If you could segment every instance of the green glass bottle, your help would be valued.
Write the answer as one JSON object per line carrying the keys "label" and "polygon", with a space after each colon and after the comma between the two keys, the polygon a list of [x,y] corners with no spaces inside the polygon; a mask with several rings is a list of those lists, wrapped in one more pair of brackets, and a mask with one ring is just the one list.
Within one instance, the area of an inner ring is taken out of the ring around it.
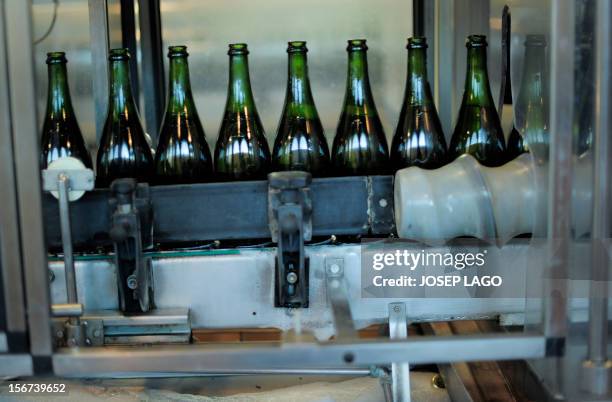
{"label": "green glass bottle", "polygon": [[483,165],[491,167],[503,165],[507,160],[503,131],[501,127],[499,117],[492,96],[488,76],[486,52],[487,45],[486,36],[482,35],[470,35],[466,43],[467,51],[467,67],[465,88],[456,126],[451,141],[449,151],[451,161],[465,153],[471,154]]}
{"label": "green glass bottle", "polygon": [[97,170],[96,183],[97,187],[108,187],[112,181],[118,178],[134,178],[140,182],[151,182],[153,171],[153,157],[145,136],[131,89],[128,60],[130,56],[128,49],[112,49],[109,54],[110,86],[110,92],[107,117],[104,126],[97,157]]}
{"label": "green glass bottle", "polygon": [[155,156],[155,182],[159,184],[173,184],[203,182],[209,180],[212,176],[212,158],[196,108],[191,89],[188,64],[188,55],[186,46],[170,46],[168,55],[169,61],[169,85],[167,105],[159,136],[157,150]]}
{"label": "green glass bottle", "polygon": [[408,38],[408,70],[405,94],[398,124],[392,142],[390,159],[394,171],[410,166],[416,166],[429,169],[435,169],[445,164],[447,148],[441,124],[437,112],[427,77],[426,56],[427,43],[424,37]]}
{"label": "green glass bottle", "polygon": [[68,85],[65,52],[52,52],[47,54],[48,76],[48,95],[46,112],[42,130],[41,153],[41,168],[45,169],[51,162],[62,157],[74,157],[82,161],[86,167],[92,168],[92,161],[86,146],[73,109]]}
{"label": "green glass bottle", "polygon": [[537,150],[538,158],[547,158],[549,141],[548,116],[546,65],[545,51],[546,41],[544,35],[527,35],[525,42],[525,53],[522,78],[516,108],[516,128],[511,134],[508,141],[508,153],[511,158],[515,158],[522,153],[530,151],[530,146]]}
{"label": "green glass bottle", "polygon": [[310,172],[314,176],[325,176],[328,172],[330,159],[328,147],[321,122],[313,99],[308,74],[306,41],[294,41],[288,43],[288,80],[284,106],[278,129],[273,151],[273,167],[275,171],[288,170],[298,170]]}
{"label": "green glass bottle", "polygon": [[248,66],[248,50],[246,44],[230,44],[228,53],[229,57],[229,76],[228,95],[224,115],[215,149],[215,168],[218,179],[226,181],[237,180],[252,180],[265,179],[270,170],[271,161],[269,148],[265,136],[265,132],[257,112],[251,87]]}
{"label": "green glass bottle", "polygon": [[345,98],[332,149],[332,160],[335,175],[372,175],[385,174],[391,171],[389,164],[388,147],[384,131],[375,106],[368,75],[366,40],[349,40],[347,48],[348,56],[348,69]]}

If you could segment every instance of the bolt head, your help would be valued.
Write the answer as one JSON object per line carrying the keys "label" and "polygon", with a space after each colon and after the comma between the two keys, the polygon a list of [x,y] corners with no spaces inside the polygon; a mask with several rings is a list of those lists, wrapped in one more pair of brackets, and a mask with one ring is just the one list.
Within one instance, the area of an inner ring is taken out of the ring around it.
{"label": "bolt head", "polygon": [[289,272],[286,277],[286,279],[289,284],[293,284],[297,282],[298,278],[298,276],[297,274],[293,272]]}

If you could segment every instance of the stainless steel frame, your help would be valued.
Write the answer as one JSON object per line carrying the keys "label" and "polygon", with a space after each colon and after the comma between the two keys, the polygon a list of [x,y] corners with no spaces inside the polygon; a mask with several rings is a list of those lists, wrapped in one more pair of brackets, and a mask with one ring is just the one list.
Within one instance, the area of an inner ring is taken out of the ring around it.
{"label": "stainless steel frame", "polygon": [[39,163],[39,132],[36,110],[34,69],[33,65],[31,1],[15,0],[7,0],[2,3],[5,13],[5,40],[8,57],[8,74],[10,86],[10,97],[11,117],[17,184],[17,197],[19,204],[19,226],[21,230],[21,253],[24,272],[31,353],[36,356],[50,356],[52,352],[50,317],[49,289],[46,246],[43,233],[41,181]]}
{"label": "stainless steel frame", "polygon": [[[42,224],[40,177],[38,167],[38,124],[30,112],[36,108],[32,62],[31,1],[5,0],[2,4],[4,16],[0,35],[6,50],[0,53],[0,75],[6,75],[10,84],[7,105],[0,99],[0,114],[10,115],[12,139],[0,134],[2,161],[10,170],[0,170],[0,184],[18,190],[12,206],[0,212],[2,226],[0,233],[3,275],[18,279],[23,267],[32,355],[51,357],[55,375],[87,375],[117,373],[242,373],[353,370],[363,373],[369,365],[436,363],[514,359],[539,359],[550,357],[552,379],[549,383],[554,393],[562,392],[556,367],[567,333],[568,307],[566,281],[569,263],[572,169],[572,125],[573,97],[574,67],[574,34],[574,7],[571,1],[551,1],[553,21],[550,47],[552,51],[551,92],[552,98],[550,181],[548,241],[548,265],[553,279],[543,311],[541,332],[492,336],[422,337],[411,339],[360,341],[353,338],[358,295],[345,287],[350,270],[335,270],[333,261],[344,261],[349,251],[325,260],[318,297],[331,303],[332,314],[323,318],[336,321],[337,340],[330,342],[286,342],[276,345],[248,344],[230,345],[115,348],[99,347],[52,350],[48,264]],[[465,30],[487,31],[488,27],[488,1],[476,2],[436,0],[433,10],[425,12],[436,20],[435,84],[439,108],[447,134],[458,102],[457,87],[463,78],[453,49],[462,49]],[[598,24],[598,105],[595,165],[594,239],[604,241],[609,252],[609,228],[597,224],[609,222],[610,194],[610,142],[605,134],[610,131],[609,110],[610,50],[602,49],[609,44],[610,5],[601,0]],[[108,45],[108,20],[105,0],[90,0],[90,10],[98,131],[105,108],[107,83],[106,56]],[[605,344],[607,314],[603,296],[590,304],[591,332],[589,360],[607,363]],[[147,111],[147,122],[154,122],[159,110],[159,73],[162,63],[155,49],[159,30],[152,29],[143,44],[149,53],[143,52],[143,63],[156,63],[156,70],[145,74],[142,81],[144,93],[155,93],[154,112]],[[0,366],[14,358],[13,374],[33,371],[30,355],[0,355]],[[605,248],[594,248],[594,279],[606,269]],[[24,328],[25,311],[18,306],[11,310],[11,324],[17,329]],[[287,314],[286,310],[275,310],[266,295],[258,295],[268,319],[276,314]],[[141,18],[158,15],[159,9],[146,9],[158,1],[141,1]],[[388,317],[389,299],[368,312],[380,318]],[[252,263],[258,259],[270,259],[264,251],[257,257],[254,252],[251,266],[265,270],[266,265]],[[414,317],[413,305],[407,302],[405,320]],[[472,20],[466,13],[478,5],[482,9]],[[107,282],[90,282],[87,288],[104,287]],[[15,166],[16,187],[10,168],[13,161]],[[77,263],[77,284],[83,276]],[[88,295],[79,288],[78,294],[86,300]],[[107,269],[113,269],[106,262],[97,262]],[[403,336],[402,331],[395,327],[394,335]],[[19,290],[13,290],[16,300],[20,300]],[[53,263],[54,273],[62,272]],[[208,317],[199,317],[205,325]],[[167,291],[181,292],[181,287]],[[194,262],[179,261],[186,266]],[[262,285],[271,286],[271,280]]]}
{"label": "stainless steel frame", "polygon": [[[20,247],[19,218],[16,193],[15,166],[13,156],[13,145],[12,136],[10,94],[9,85],[3,85],[0,92],[0,187],[3,191],[2,204],[0,211],[0,265],[2,272],[4,291],[6,306],[7,331],[25,334],[27,327],[25,305]],[[5,45],[6,41],[5,29],[6,25],[5,9],[3,6],[0,10],[0,69],[0,80],[7,84],[9,83],[7,50]]]}

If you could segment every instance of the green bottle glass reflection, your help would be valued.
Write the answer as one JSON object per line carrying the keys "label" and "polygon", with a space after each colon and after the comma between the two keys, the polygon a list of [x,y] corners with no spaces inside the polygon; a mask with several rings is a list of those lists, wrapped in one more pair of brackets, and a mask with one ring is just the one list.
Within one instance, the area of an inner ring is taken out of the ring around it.
{"label": "green bottle glass reflection", "polygon": [[216,144],[214,157],[216,174],[220,180],[250,180],[265,179],[270,170],[271,161],[269,148],[265,136],[265,132],[256,109],[250,82],[247,57],[248,53],[247,44],[230,44],[228,53],[229,57],[229,80],[227,101],[218,139]]}
{"label": "green bottle glass reflection", "polygon": [[483,165],[491,167],[503,165],[507,159],[505,149],[504,135],[492,96],[488,77],[486,51],[487,44],[485,35],[470,35],[466,43],[467,51],[467,67],[465,88],[456,126],[451,141],[449,151],[451,161],[465,153],[471,154]]}
{"label": "green bottle glass reflection", "polygon": [[288,170],[298,170],[310,172],[314,176],[323,176],[327,174],[330,160],[329,151],[323,129],[313,98],[308,75],[306,41],[293,41],[288,43],[288,80],[284,106],[278,129],[273,151],[273,166],[275,171]]}
{"label": "green bottle glass reflection", "polygon": [[101,187],[108,187],[112,181],[118,178],[134,178],[141,182],[151,182],[153,170],[153,157],[145,136],[131,89],[128,63],[130,55],[128,49],[112,49],[109,54],[110,86],[110,93],[107,117],[104,126],[97,157],[97,169],[96,186]]}
{"label": "green bottle glass reflection", "polygon": [[416,166],[429,169],[437,168],[445,164],[447,148],[446,143],[427,77],[426,56],[427,43],[425,38],[421,37],[408,38],[408,70],[405,94],[397,128],[392,141],[390,158],[393,169],[398,170],[410,166]]}
{"label": "green bottle glass reflection", "polygon": [[380,119],[377,112],[370,85],[368,74],[366,40],[349,40],[347,48],[348,56],[348,68],[346,90],[344,103],[332,148],[332,157],[334,170],[337,175],[372,175],[385,174],[390,171],[387,142]]}
{"label": "green bottle glass reflection", "polygon": [[47,54],[48,76],[48,95],[46,112],[42,130],[41,153],[40,163],[43,170],[54,160],[64,157],[73,157],[82,161],[86,167],[92,168],[92,161],[86,146],[73,109],[68,85],[65,52],[52,52]]}
{"label": "green bottle glass reflection", "polygon": [[204,182],[210,179],[212,175],[212,158],[196,108],[191,89],[188,64],[188,55],[186,46],[171,46],[168,53],[169,63],[169,85],[167,105],[160,132],[157,149],[155,156],[155,181],[159,184],[170,184]]}
{"label": "green bottle glass reflection", "polygon": [[529,152],[531,146],[538,153],[537,158],[547,158],[549,145],[547,88],[545,49],[546,41],[544,35],[527,35],[525,43],[525,52],[523,72],[516,108],[516,127],[511,134],[508,141],[508,154],[512,159],[525,152]]}

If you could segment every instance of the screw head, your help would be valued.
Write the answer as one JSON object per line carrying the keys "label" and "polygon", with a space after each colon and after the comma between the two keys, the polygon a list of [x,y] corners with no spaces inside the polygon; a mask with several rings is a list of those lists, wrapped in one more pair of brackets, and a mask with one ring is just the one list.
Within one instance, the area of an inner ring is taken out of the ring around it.
{"label": "screw head", "polygon": [[93,331],[93,336],[96,338],[100,337],[101,333],[102,332],[98,329],[97,329]]}
{"label": "screw head", "polygon": [[289,284],[293,284],[297,282],[298,278],[298,275],[294,272],[289,272],[286,277],[286,279]]}
{"label": "screw head", "polygon": [[92,342],[90,338],[86,338],[85,340],[85,344],[89,346],[93,345],[92,344]]}
{"label": "screw head", "polygon": [[393,309],[394,312],[400,312],[400,307],[398,306],[394,306]]}
{"label": "screw head", "polygon": [[339,264],[335,263],[331,265],[330,265],[329,269],[331,274],[338,274],[340,272],[340,268]]}
{"label": "screw head", "polygon": [[385,198],[381,198],[379,201],[379,206],[382,208],[386,208],[388,206],[388,202]]}
{"label": "screw head", "polygon": [[127,279],[127,287],[133,290],[137,288],[137,281],[135,276],[134,275],[130,275]]}
{"label": "screw head", "polygon": [[59,338],[63,338],[64,334],[62,330],[58,330],[56,333],[56,337]]}

